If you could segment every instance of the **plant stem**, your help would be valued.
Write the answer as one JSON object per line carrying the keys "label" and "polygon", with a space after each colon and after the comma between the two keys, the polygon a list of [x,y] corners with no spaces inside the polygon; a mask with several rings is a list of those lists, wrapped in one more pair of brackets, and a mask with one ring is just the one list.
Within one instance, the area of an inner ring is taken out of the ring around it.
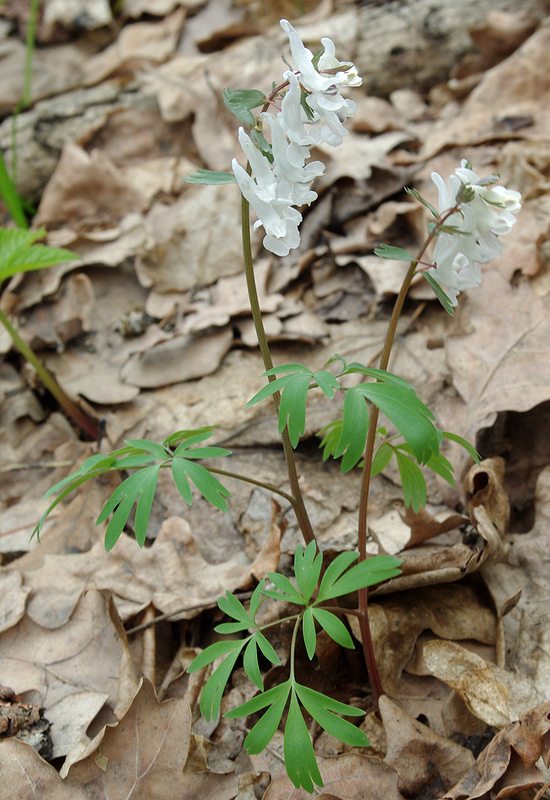
{"label": "plant stem", "polygon": [[220,475],[228,477],[260,487],[279,495],[285,499],[294,507],[294,498],[289,494],[273,484],[249,477],[242,474],[208,466],[209,471]]}
{"label": "plant stem", "polygon": [[[254,272],[251,245],[249,211],[249,203],[242,195],[242,239],[246,281],[251,311],[261,354],[266,372],[274,367],[263,323]],[[305,505],[299,483],[294,453],[286,427],[282,434],[282,440],[290,486],[293,500],[292,505],[303,537],[306,544],[316,540],[313,530]],[[274,393],[273,400],[277,414],[278,413],[280,398],[279,393]],[[269,380],[275,380],[275,376],[270,375]]]}
{"label": "plant stem", "polygon": [[85,433],[93,440],[97,440],[99,433],[98,422],[87,414],[72,401],[49,372],[42,364],[30,347],[22,338],[3,311],[0,308],[0,321],[7,331],[16,347],[26,360],[32,365],[43,384],[57,401],[71,420]]}
{"label": "plant stem", "polygon": [[[378,369],[387,371],[398,323],[407,294],[419,263],[430,244],[438,234],[441,227],[450,216],[458,211],[458,207],[454,206],[443,214],[427,237],[415,258],[410,264],[399,293],[396,299],[387,331]],[[358,531],[359,561],[366,560],[368,502],[379,412],[378,407],[372,403],[369,415],[369,423],[362,477],[359,508]],[[384,693],[374,651],[368,616],[368,589],[359,589],[359,620],[364,656],[371,684],[376,709],[378,709],[379,698]]]}

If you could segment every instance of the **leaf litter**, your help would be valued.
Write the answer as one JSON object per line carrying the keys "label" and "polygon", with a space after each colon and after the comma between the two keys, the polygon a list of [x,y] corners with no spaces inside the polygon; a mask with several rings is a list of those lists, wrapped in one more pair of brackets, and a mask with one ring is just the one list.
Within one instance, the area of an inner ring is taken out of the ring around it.
{"label": "leaf litter", "polygon": [[[521,190],[527,202],[498,267],[487,270],[481,288],[468,294],[455,319],[443,319],[420,286],[413,288],[394,360],[397,373],[423,384],[423,399],[435,407],[442,424],[477,442],[487,460],[469,472],[456,490],[432,480],[427,510],[415,515],[402,508],[396,472],[375,480],[371,509],[372,549],[403,553],[404,574],[372,594],[372,631],[388,696],[381,701],[382,720],[363,723],[376,747],[358,752],[313,731],[325,785],[316,795],[323,798],[380,797],[503,798],[541,789],[547,780],[550,667],[548,635],[548,453],[526,452],[511,493],[504,469],[515,462],[497,428],[508,413],[521,425],[550,399],[548,245],[548,24],[537,1],[498,10],[476,2],[469,29],[441,5],[449,42],[422,71],[407,61],[407,9],[392,14],[374,4],[308,3],[302,29],[311,42],[328,33],[369,72],[369,88],[344,148],[328,153],[318,201],[306,215],[301,249],[285,259],[260,258],[256,268],[276,361],[295,361],[297,346],[307,346],[313,370],[336,350],[348,358],[374,359],[381,346],[388,301],[396,294],[402,263],[380,262],[371,253],[382,240],[412,250],[421,238],[425,217],[399,189],[405,182],[428,194],[429,173],[465,155]],[[125,0],[115,26],[107,3],[86,4],[88,31],[57,2],[41,22],[31,106],[15,120],[20,190],[35,200],[53,245],[73,248],[81,260],[11,282],[1,299],[66,390],[95,404],[111,447],[130,435],[161,438],[174,429],[216,422],[239,461],[284,487],[273,417],[261,409],[246,417],[241,407],[259,389],[261,372],[242,286],[238,196],[224,187],[186,188],[182,176],[198,167],[226,170],[234,150],[235,126],[217,98],[228,84],[265,88],[265,76],[279,71],[281,37],[275,21],[289,9],[258,10],[254,2],[218,5],[204,0]],[[247,592],[267,572],[287,563],[299,538],[287,505],[273,504],[262,491],[238,485],[227,519],[196,500],[185,518],[167,482],[152,520],[157,542],[141,551],[127,536],[107,555],[94,519],[114,485],[109,478],[57,509],[38,545],[28,537],[43,507],[42,493],[90,453],[25,370],[11,352],[1,372],[0,674],[16,700],[42,708],[57,770],[19,736],[0,734],[0,765],[13,796],[53,798],[134,797],[299,798],[307,794],[290,786],[275,750],[251,758],[242,749],[242,721],[215,720],[201,735],[196,717],[201,675],[184,676],[184,646],[206,647],[204,617],[216,618],[215,598],[227,590]],[[298,452],[304,492],[324,548],[333,553],[354,547],[357,506],[354,475],[343,492],[339,471],[306,448]],[[317,654],[345,691],[370,710],[364,672],[357,657],[344,662],[330,648]],[[0,93],[0,109],[8,115],[20,99],[24,45],[1,26],[8,68]],[[305,435],[309,440],[330,417],[326,400],[314,398]],[[237,670],[226,702],[248,700],[254,690]],[[378,68],[355,33],[361,26],[378,37]],[[521,502],[534,504],[534,523],[514,530]],[[11,143],[11,119],[0,124],[0,144],[6,153]],[[448,457],[462,469],[467,463],[451,446]],[[282,631],[278,647],[284,659],[290,644]],[[498,441],[499,453],[480,447]],[[9,2],[5,19],[18,19]],[[155,688],[139,677],[156,676]],[[508,493],[513,499],[510,530]]]}

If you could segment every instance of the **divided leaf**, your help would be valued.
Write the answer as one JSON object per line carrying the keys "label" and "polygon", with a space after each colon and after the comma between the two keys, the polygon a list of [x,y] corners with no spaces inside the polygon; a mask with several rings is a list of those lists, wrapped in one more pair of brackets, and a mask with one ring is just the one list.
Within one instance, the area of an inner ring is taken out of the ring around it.
{"label": "divided leaf", "polygon": [[375,255],[385,259],[390,259],[402,261],[411,263],[414,260],[414,256],[406,250],[400,247],[384,244],[374,249],[373,251]]}
{"label": "divided leaf", "polygon": [[416,512],[426,504],[426,483],[422,471],[416,463],[399,449],[394,449],[402,485],[405,505],[411,508]]}
{"label": "divided leaf", "polygon": [[333,455],[338,458],[343,454],[341,465],[341,471],[345,473],[352,469],[363,456],[369,425],[369,411],[364,395],[357,387],[346,389],[343,410],[342,426],[339,440]]}
{"label": "divided leaf", "polygon": [[245,125],[249,128],[254,128],[255,124],[255,119],[250,109],[262,106],[266,103],[267,99],[263,92],[258,90],[232,89],[223,89],[223,98],[226,105],[233,114]]}
{"label": "divided leaf", "polygon": [[105,545],[106,551],[112,549],[124,529],[132,508],[136,503],[135,524],[135,534],[137,542],[141,547],[144,545],[153,501],[156,490],[160,465],[157,464],[143,468],[131,475],[117,487],[105,504],[95,523],[99,524],[106,520],[108,516],[113,514],[105,532]]}
{"label": "divided leaf", "polygon": [[38,270],[56,265],[63,262],[78,260],[78,256],[68,250],[35,243],[38,239],[44,237],[46,233],[43,229],[37,230],[29,230],[17,228],[4,229],[0,227],[0,283],[5,279],[19,273]]}
{"label": "divided leaf", "polygon": [[184,182],[192,184],[214,185],[236,184],[236,179],[233,173],[231,173],[220,171],[215,171],[207,169],[200,169],[183,177]]}
{"label": "divided leaf", "polygon": [[312,792],[315,784],[323,786],[322,778],[316,760],[310,736],[297,699],[295,689],[293,684],[284,735],[284,754],[286,771],[294,786]]}
{"label": "divided leaf", "polygon": [[338,715],[343,714],[349,716],[363,716],[365,711],[345,704],[301,684],[296,684],[296,692],[300,701],[309,713],[319,724],[327,732],[339,740],[353,746],[360,747],[369,746],[370,742],[362,730]]}
{"label": "divided leaf", "polygon": [[303,600],[308,603],[317,585],[322,566],[322,554],[317,549],[315,542],[310,542],[305,549],[300,545],[296,549],[294,560],[294,569],[296,580],[302,596]]}
{"label": "divided leaf", "polygon": [[324,609],[314,608],[311,612],[315,618],[328,635],[337,643],[346,648],[351,649],[356,648],[349,632],[344,623],[333,613]]}
{"label": "divided leaf", "polygon": [[390,555],[381,555],[370,557],[356,564],[346,571],[342,571],[337,579],[333,579],[343,561],[338,566],[326,581],[329,570],[338,560],[342,556],[347,555],[349,564],[357,559],[357,553],[343,553],[335,559],[327,570],[319,590],[316,605],[331,599],[351,593],[399,575],[402,561],[394,556]]}
{"label": "divided leaf", "polygon": [[452,316],[454,315],[454,307],[450,299],[436,280],[428,273],[424,271],[422,274],[432,289],[437,298],[447,313]]}

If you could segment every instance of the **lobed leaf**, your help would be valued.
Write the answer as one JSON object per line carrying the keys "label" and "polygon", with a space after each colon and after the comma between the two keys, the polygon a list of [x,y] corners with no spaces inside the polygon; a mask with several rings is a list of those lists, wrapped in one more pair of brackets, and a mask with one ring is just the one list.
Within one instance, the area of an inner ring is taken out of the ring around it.
{"label": "lobed leaf", "polygon": [[425,504],[427,499],[425,478],[422,471],[414,461],[396,448],[395,454],[400,475],[403,491],[405,506],[412,508],[416,513]]}
{"label": "lobed leaf", "polygon": [[172,465],[172,473],[177,487],[186,502],[191,505],[192,497],[188,479],[192,480],[200,493],[211,505],[223,511],[227,511],[228,507],[226,498],[230,496],[229,490],[205,467],[184,458],[174,457]]}
{"label": "lobed leaf", "polygon": [[382,383],[364,383],[354,388],[359,391],[380,409],[390,420],[406,440],[415,456],[420,463],[425,463],[433,455],[439,452],[440,442],[440,435],[432,421],[433,414],[422,402],[415,393],[396,384]]}
{"label": "lobed leaf", "polygon": [[279,593],[268,590],[264,590],[264,594],[275,599],[281,599],[294,604],[301,605],[306,605],[306,602],[302,596],[287,577],[277,573],[268,573],[268,578],[275,586]]}
{"label": "lobed leaf", "polygon": [[455,311],[453,304],[438,282],[427,272],[423,271],[422,274],[432,289],[435,295],[447,313],[452,316],[454,315]]}
{"label": "lobed leaf", "polygon": [[321,584],[316,604],[356,591],[397,576],[401,571],[399,567],[402,561],[391,555],[372,556],[353,566],[332,583],[330,587],[324,588]]}
{"label": "lobed leaf", "polygon": [[304,789],[308,792],[312,792],[315,784],[322,786],[323,782],[316,760],[310,736],[298,703],[295,691],[293,686],[291,694],[289,707],[284,736],[284,755],[287,774],[295,787]]}
{"label": "lobed leaf", "polygon": [[254,128],[255,124],[255,119],[250,110],[264,105],[267,100],[266,96],[261,91],[253,89],[230,89],[228,88],[223,90],[223,98],[226,105],[233,114],[243,123],[249,128]]}
{"label": "lobed leaf", "polygon": [[321,429],[318,435],[321,439],[319,446],[323,448],[322,459],[324,463],[329,457],[336,457],[335,454],[340,440],[343,423],[342,418],[329,423]]}
{"label": "lobed leaf", "polygon": [[356,387],[346,389],[343,410],[343,421],[340,438],[334,456],[339,457],[343,454],[341,469],[343,473],[347,472],[355,466],[363,455],[369,426],[369,414],[364,395]]}
{"label": "lobed leaf", "polygon": [[312,660],[315,654],[316,646],[316,634],[313,613],[313,609],[310,607],[304,612],[302,620],[302,631],[305,648],[309,659]]}
{"label": "lobed leaf", "polygon": [[315,618],[328,635],[337,643],[346,648],[351,649],[356,649],[350,634],[344,623],[333,613],[323,609],[313,608],[312,613]]}
{"label": "lobed leaf", "polygon": [[222,656],[233,651],[242,649],[247,640],[225,640],[216,642],[205,649],[194,658],[187,668],[187,673],[192,673],[198,671]]}
{"label": "lobed leaf", "polygon": [[462,437],[456,434],[447,431],[443,431],[442,434],[445,439],[452,441],[460,445],[470,456],[474,462],[479,463],[481,459],[480,455],[476,449],[472,444]]}
{"label": "lobed leaf", "polygon": [[297,547],[294,558],[294,571],[296,580],[303,599],[307,603],[310,599],[317,585],[322,567],[322,554],[317,551],[317,547],[315,542],[310,542],[305,549],[300,545]]}
{"label": "lobed leaf", "polygon": [[246,646],[243,657],[243,665],[245,672],[252,682],[263,692],[263,681],[258,660],[257,643],[254,637],[252,637]]}
{"label": "lobed leaf", "polygon": [[231,593],[228,590],[225,595],[219,598],[217,602],[219,608],[228,616],[248,626],[252,626],[253,622],[250,615],[246,610],[240,600]]}
{"label": "lobed leaf", "polygon": [[215,171],[207,169],[199,169],[183,177],[183,181],[190,184],[213,185],[219,185],[232,184],[236,183],[236,179],[233,173],[231,173],[220,171]]}
{"label": "lobed leaf", "polygon": [[264,656],[275,666],[279,666],[281,663],[280,659],[272,645],[260,631],[257,631],[254,636],[259,648]]}
{"label": "lobed leaf", "polygon": [[385,259],[400,260],[398,261],[410,262],[414,261],[414,256],[403,248],[386,244],[383,244],[373,250],[375,255]]}
{"label": "lobed leaf", "polygon": [[107,550],[111,550],[122,533],[134,504],[136,504],[135,527],[136,540],[140,546],[144,544],[153,501],[156,490],[160,465],[153,465],[144,467],[131,475],[118,486],[108,499],[97,519],[96,524],[103,523],[111,513],[112,516],[105,533],[105,546]]}
{"label": "lobed leaf", "polygon": [[[272,739],[280,723],[287,701],[290,688],[290,680],[278,686],[274,687],[275,691],[272,688],[271,704],[268,709],[251,729],[244,741],[244,745],[248,753],[252,755],[260,753]],[[269,693],[265,692],[264,696]]]}
{"label": "lobed leaf", "polygon": [[242,640],[240,647],[230,654],[224,660],[214,671],[204,686],[201,695],[199,704],[201,713],[206,720],[211,720],[215,719],[219,716],[221,701],[225,687],[241,651],[247,640]]}
{"label": "lobed leaf", "polygon": [[364,732],[348,721],[341,718],[338,714],[344,714],[352,716],[364,715],[363,710],[340,703],[325,695],[300,684],[296,684],[296,693],[305,708],[324,730],[339,740],[353,746],[368,746],[370,742]]}
{"label": "lobed leaf", "polygon": [[305,430],[306,410],[307,396],[312,377],[311,373],[304,374],[300,373],[290,376],[292,380],[288,381],[283,390],[281,396],[279,411],[279,432],[282,433],[286,426],[289,436],[292,446],[296,447]]}
{"label": "lobed leaf", "polygon": [[371,476],[373,477],[381,473],[388,465],[393,455],[393,447],[385,441],[379,447],[374,456],[371,468]]}
{"label": "lobed leaf", "polygon": [[340,577],[358,558],[358,553],[355,551],[346,551],[341,553],[330,563],[325,572],[320,585],[316,603],[322,602],[329,597],[329,593],[332,589],[335,583]]}
{"label": "lobed leaf", "polygon": [[0,228],[0,282],[7,278],[20,273],[37,270],[53,266],[63,262],[74,261],[79,258],[76,254],[64,249],[33,243],[46,235],[45,229],[32,230],[17,228]]}

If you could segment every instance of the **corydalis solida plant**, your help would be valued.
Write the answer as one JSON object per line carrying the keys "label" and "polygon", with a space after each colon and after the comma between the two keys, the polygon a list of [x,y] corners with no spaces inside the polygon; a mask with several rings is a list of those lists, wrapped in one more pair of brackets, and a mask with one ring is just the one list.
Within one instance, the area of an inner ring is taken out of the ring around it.
{"label": "corydalis solida plant", "polygon": [[[275,255],[285,255],[300,244],[301,207],[317,199],[311,183],[325,170],[322,162],[311,160],[311,148],[322,143],[337,147],[346,135],[345,121],[354,114],[355,104],[341,93],[362,83],[353,64],[337,60],[331,39],[322,39],[322,49],[315,55],[304,46],[294,28],[283,19],[294,65],[268,97],[259,90],[225,90],[224,101],[241,123],[238,137],[247,165],[234,158],[231,174],[201,170],[188,177],[189,183],[237,183],[242,195],[242,228],[245,275],[267,383],[247,402],[250,407],[271,397],[276,407],[291,491],[202,462],[230,455],[225,448],[204,444],[213,432],[211,427],[173,433],[160,443],[143,439],[127,441],[124,447],[107,455],[97,454],[49,491],[55,496],[45,516],[68,494],[89,479],[114,470],[134,470],[117,488],[99,515],[98,522],[107,521],[106,547],[113,548],[135,508],[134,529],[138,543],[143,546],[161,468],[168,468],[185,503],[192,503],[192,485],[214,507],[227,511],[229,492],[217,476],[247,481],[281,495],[293,509],[306,546],[295,550],[294,579],[272,572],[255,589],[247,608],[230,592],[217,602],[228,620],[217,626],[216,633],[233,636],[210,645],[191,663],[190,672],[214,665],[201,695],[201,711],[208,719],[218,717],[224,689],[234,668],[239,662],[259,691],[252,699],[227,713],[231,717],[261,713],[244,742],[250,753],[258,753],[267,745],[284,719],[284,762],[293,783],[310,791],[322,782],[306,723],[306,713],[333,736],[355,747],[369,744],[363,732],[344,717],[359,717],[365,712],[320,693],[299,682],[296,673],[296,653],[300,640],[309,659],[314,659],[319,629],[345,648],[355,647],[335,600],[359,592],[359,608],[345,611],[358,616],[364,653],[375,699],[382,693],[368,624],[367,587],[399,575],[401,561],[390,554],[366,558],[367,516],[370,480],[394,459],[402,480],[405,504],[417,511],[426,501],[425,468],[454,483],[453,470],[440,448],[445,439],[459,443],[476,459],[475,449],[454,433],[438,430],[434,416],[410,384],[387,370],[397,324],[411,280],[420,271],[450,314],[461,291],[479,283],[479,266],[499,251],[498,237],[509,230],[519,207],[519,195],[497,185],[494,178],[480,180],[465,161],[447,183],[433,174],[439,197],[438,210],[410,189],[435,218],[417,255],[386,244],[376,251],[380,256],[410,262],[395,306],[378,369],[337,356],[317,371],[299,363],[274,365],[262,321],[252,262],[249,215],[250,207],[258,217],[255,226],[264,228],[264,246]],[[316,387],[328,398],[343,398],[341,415],[322,430],[323,458],[340,458],[343,473],[363,462],[357,552],[343,552],[324,566],[300,487],[293,451],[304,433],[309,392]],[[265,691],[261,663],[282,667],[279,656],[269,639],[269,630],[283,622],[293,625],[286,679]],[[268,599],[283,601],[297,610],[282,620],[262,625],[257,614]],[[379,412],[386,416],[387,424],[378,427]],[[361,380],[350,387],[349,375]]]}

